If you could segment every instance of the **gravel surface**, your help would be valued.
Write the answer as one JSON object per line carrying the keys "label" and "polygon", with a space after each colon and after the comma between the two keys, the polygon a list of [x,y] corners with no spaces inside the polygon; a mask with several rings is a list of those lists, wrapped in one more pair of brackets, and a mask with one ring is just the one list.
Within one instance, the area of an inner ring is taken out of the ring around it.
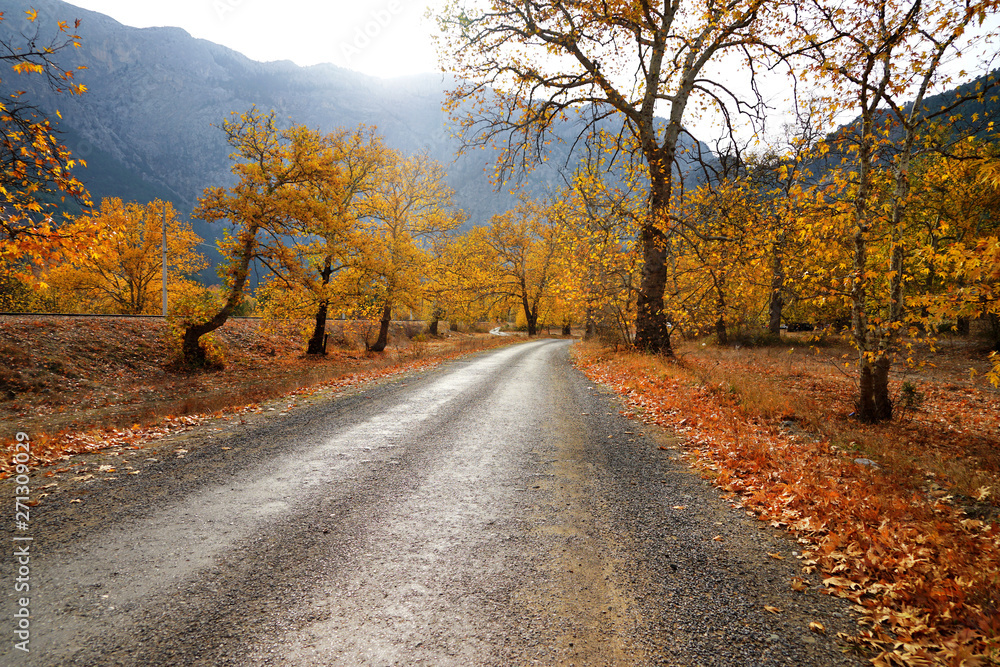
{"label": "gravel surface", "polygon": [[[810,590],[793,592],[790,579],[800,574],[793,541],[729,506],[700,476],[678,461],[677,442],[620,417],[618,400],[570,366],[567,341],[538,341],[452,361],[436,369],[356,389],[339,396],[318,395],[286,411],[287,400],[260,415],[216,421],[146,449],[77,457],[74,472],[32,479],[34,490],[53,483],[31,517],[31,653],[0,644],[0,665],[854,665],[864,663],[835,642],[836,632],[855,628],[845,603]],[[3,618],[12,619],[16,596],[10,584]],[[16,563],[5,558],[3,580],[14,582]],[[822,622],[826,635],[809,632],[810,621]]]}

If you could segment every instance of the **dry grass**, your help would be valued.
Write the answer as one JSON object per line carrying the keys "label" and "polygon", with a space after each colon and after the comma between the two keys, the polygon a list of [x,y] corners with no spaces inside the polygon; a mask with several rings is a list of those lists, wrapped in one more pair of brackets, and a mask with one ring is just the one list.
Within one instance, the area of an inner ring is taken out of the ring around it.
{"label": "dry grass", "polygon": [[[1000,498],[1000,394],[980,377],[989,364],[973,345],[952,342],[935,352],[918,347],[913,358],[920,368],[897,367],[891,385],[898,417],[893,422],[876,426],[864,425],[851,417],[856,389],[854,369],[844,363],[853,355],[844,344],[811,349],[805,337],[792,339],[787,347],[758,349],[721,349],[692,342],[680,344],[678,351],[679,363],[701,383],[729,393],[744,412],[773,423],[785,422],[785,428],[823,438],[840,450],[879,462],[884,473],[912,489],[944,488],[972,507],[983,489],[989,489],[994,503]],[[980,379],[970,378],[969,369],[978,369]],[[907,402],[904,384],[914,388]]]}

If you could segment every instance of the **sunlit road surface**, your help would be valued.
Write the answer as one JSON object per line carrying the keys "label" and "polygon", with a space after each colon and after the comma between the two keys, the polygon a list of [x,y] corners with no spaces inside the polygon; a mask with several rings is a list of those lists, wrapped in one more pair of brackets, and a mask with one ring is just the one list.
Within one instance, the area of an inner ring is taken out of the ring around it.
{"label": "sunlit road surface", "polygon": [[[853,664],[828,641],[800,630],[809,617],[839,612],[825,600],[788,603],[783,563],[768,563],[762,545],[778,550],[782,540],[729,509],[705,483],[618,414],[620,406],[570,365],[567,341],[540,341],[508,347],[451,363],[440,369],[304,406],[278,418],[185,440],[184,454],[149,457],[140,475],[65,482],[70,490],[37,507],[32,558],[30,654],[4,643],[0,657],[3,665],[412,665]],[[762,610],[772,588],[787,613],[778,621]],[[11,585],[6,598],[11,619],[15,594]],[[6,581],[13,582],[15,564],[7,563]]]}

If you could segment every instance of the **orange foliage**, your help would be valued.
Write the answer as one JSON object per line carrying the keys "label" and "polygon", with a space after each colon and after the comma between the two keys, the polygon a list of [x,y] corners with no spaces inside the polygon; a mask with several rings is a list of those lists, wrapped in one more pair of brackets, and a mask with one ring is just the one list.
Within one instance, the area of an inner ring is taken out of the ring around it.
{"label": "orange foliage", "polygon": [[689,368],[638,355],[600,353],[590,347],[576,353],[577,362],[590,378],[622,394],[629,408],[622,414],[674,430],[685,438],[687,455],[710,476],[718,487],[732,494],[733,505],[792,533],[803,546],[803,568],[806,575],[818,576],[829,592],[854,601],[866,627],[854,640],[880,652],[872,661],[877,665],[982,664],[1000,659],[1000,525],[970,518],[946,498],[928,497],[899,479],[840,454],[827,439],[800,438],[781,431],[778,419],[741,406],[733,394],[719,386],[697,382],[697,362],[685,362]]}
{"label": "orange foliage", "polygon": [[[14,74],[0,73],[6,90],[13,91],[0,96],[0,250],[0,266],[11,269],[18,278],[31,280],[28,264],[42,265],[61,256],[78,252],[93,231],[76,225],[55,223],[54,216],[67,197],[89,206],[89,196],[84,186],[71,172],[78,164],[85,166],[82,160],[75,159],[60,141],[51,121],[39,113],[35,102],[25,99],[29,85],[22,77],[38,79],[56,93],[82,94],[87,89],[74,81],[74,72],[61,67],[55,61],[56,54],[66,48],[79,46],[79,36],[73,32],[79,28],[79,20],[72,26],[64,22],[57,23],[58,34],[47,44],[40,36],[40,26],[34,25],[35,34],[22,34],[24,44],[0,42],[4,53],[1,61],[11,65]],[[26,11],[28,24],[37,23],[37,11]],[[0,11],[0,23],[8,19]]]}

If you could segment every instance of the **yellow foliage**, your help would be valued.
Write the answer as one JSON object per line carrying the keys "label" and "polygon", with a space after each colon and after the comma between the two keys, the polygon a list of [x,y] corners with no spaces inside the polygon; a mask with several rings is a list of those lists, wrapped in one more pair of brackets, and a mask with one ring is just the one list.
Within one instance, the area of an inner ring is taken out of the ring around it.
{"label": "yellow foliage", "polygon": [[101,230],[101,238],[71,261],[50,268],[44,275],[44,279],[63,300],[64,309],[85,312],[136,314],[160,314],[161,308],[164,226],[166,234],[166,257],[168,300],[178,291],[186,277],[204,268],[206,262],[196,249],[202,239],[194,233],[190,224],[179,220],[171,203],[158,200],[144,205],[123,202],[117,198],[104,199],[99,209],[77,219],[74,223],[82,227]]}
{"label": "yellow foliage", "polygon": [[[13,279],[31,282],[34,278],[32,270],[73,255],[79,248],[92,242],[95,230],[56,221],[61,204],[67,196],[89,207],[89,196],[83,185],[70,171],[78,163],[59,139],[49,120],[40,115],[35,104],[25,98],[29,83],[13,83],[5,76],[3,89],[15,91],[0,99],[0,234],[0,264]],[[24,45],[0,42],[5,55],[3,62],[10,63],[15,76],[41,79],[33,85],[47,85],[55,92],[83,93],[82,87],[72,83],[73,72],[59,67],[54,59],[59,51],[77,42],[79,36],[70,33],[69,25],[59,23],[59,34],[47,45],[31,39]],[[37,14],[32,10],[27,13],[29,21],[35,21]],[[0,23],[6,18],[0,12]]]}

